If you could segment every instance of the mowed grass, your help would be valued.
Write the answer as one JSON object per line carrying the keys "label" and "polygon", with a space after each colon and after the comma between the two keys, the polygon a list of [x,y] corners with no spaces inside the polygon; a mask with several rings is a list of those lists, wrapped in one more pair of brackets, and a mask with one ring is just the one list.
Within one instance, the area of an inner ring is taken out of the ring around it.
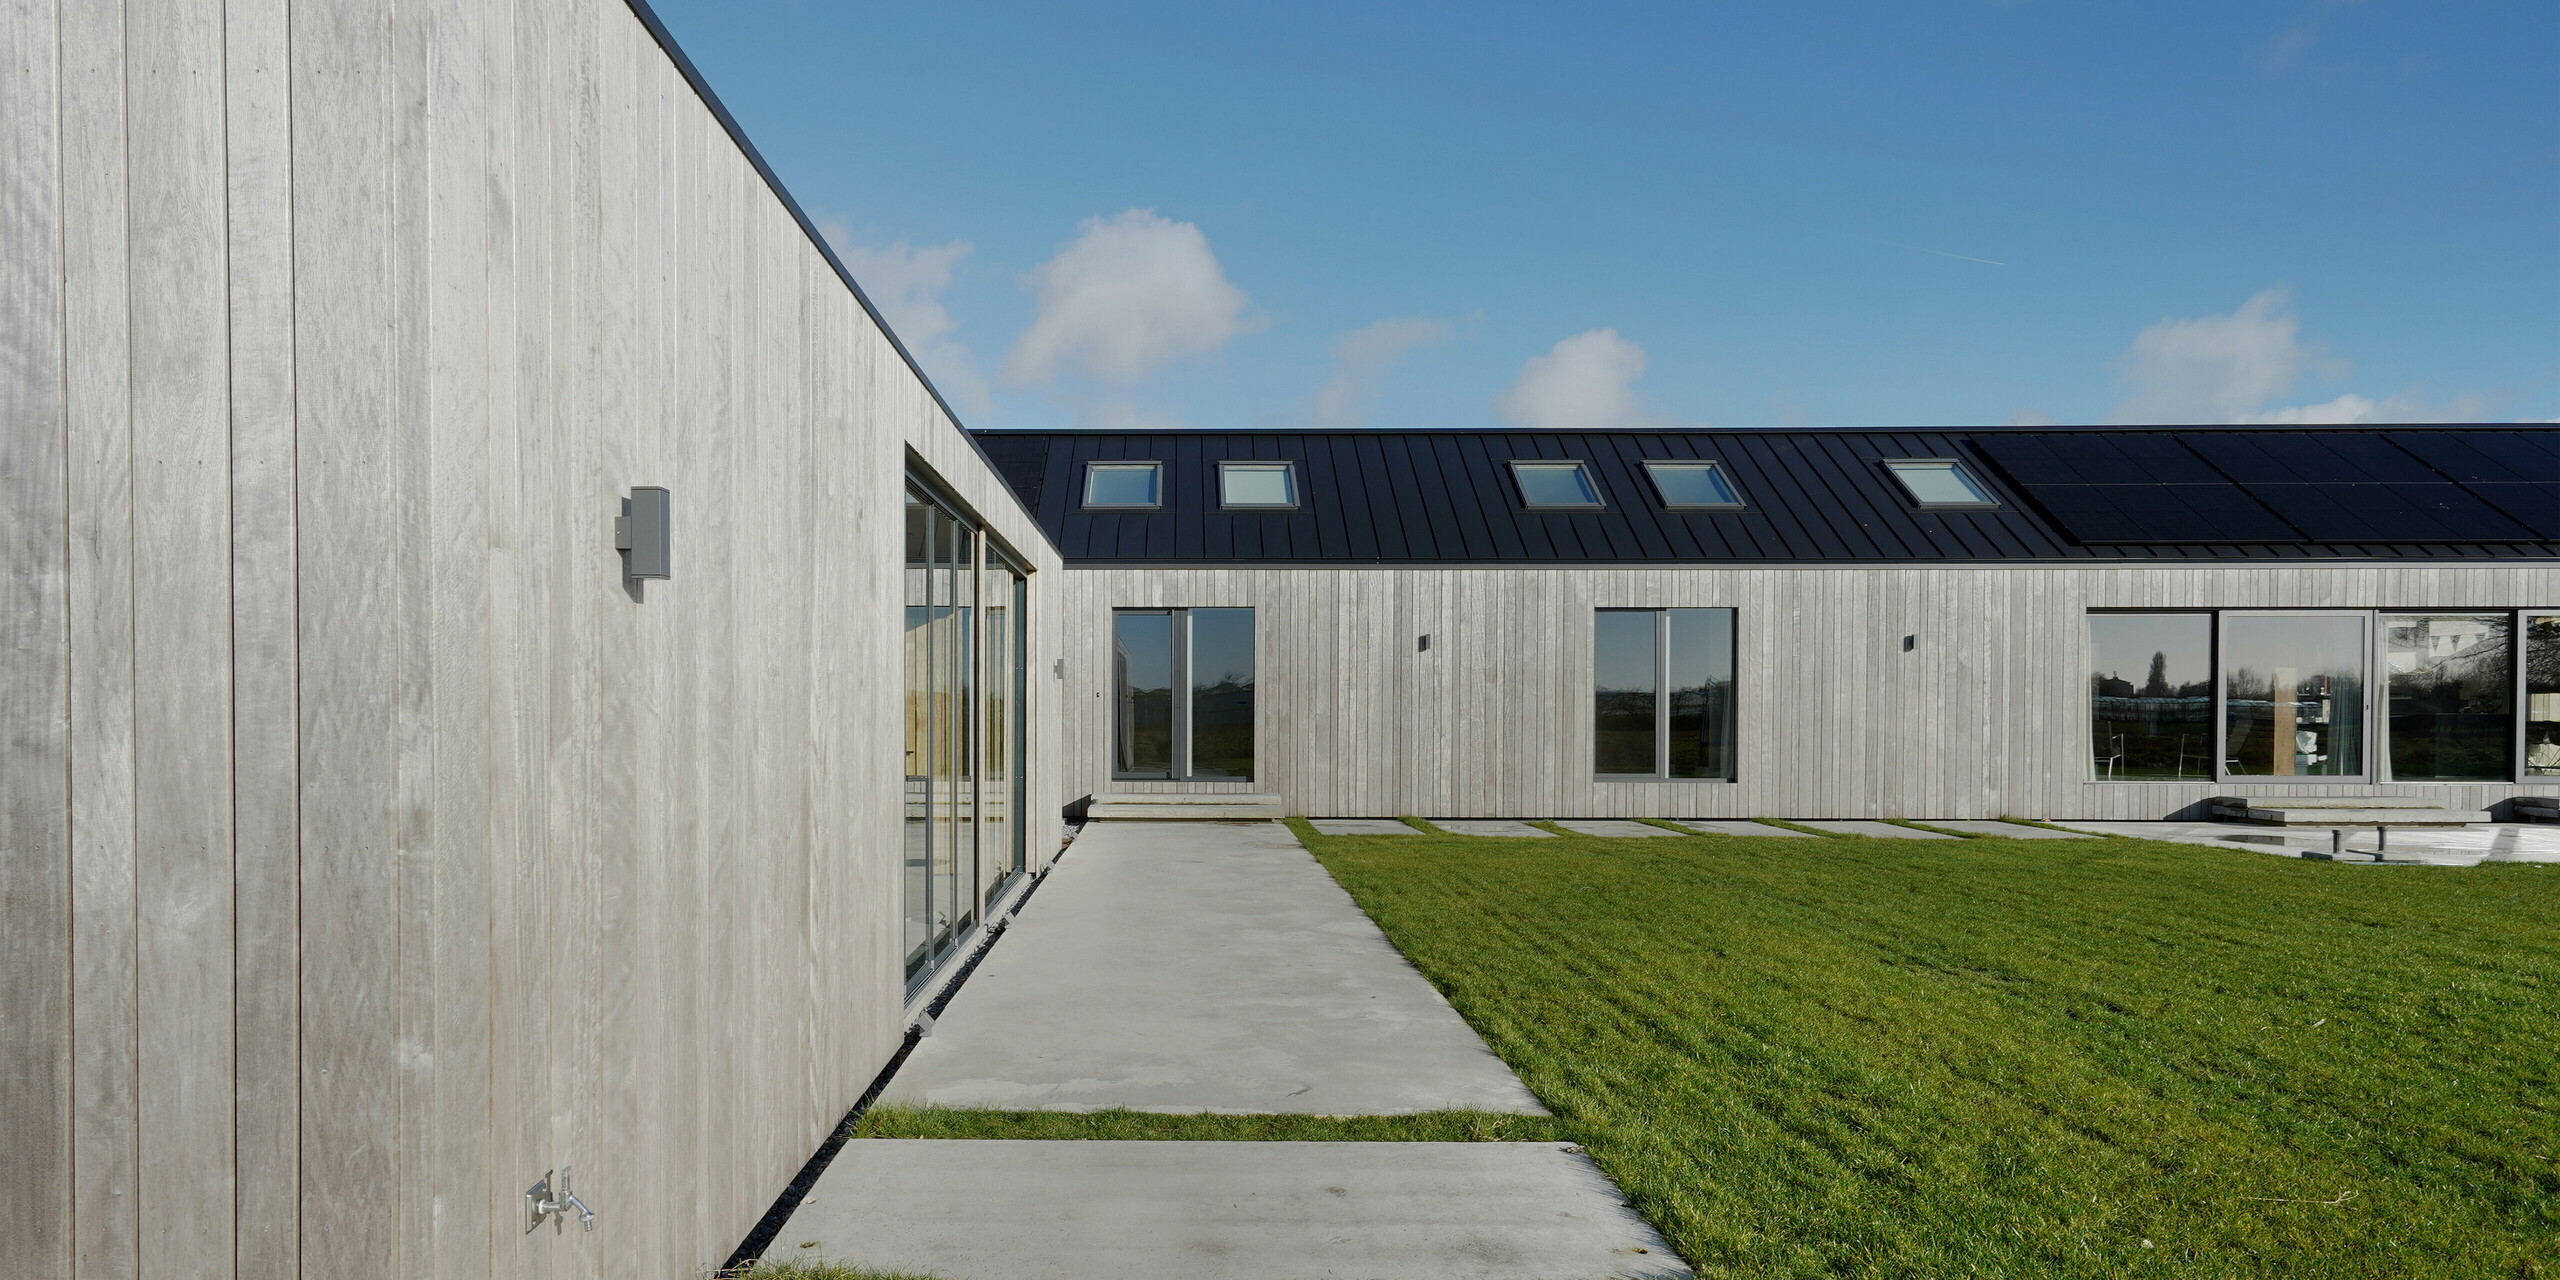
{"label": "mowed grass", "polygon": [[1701,1274],[1741,1276],[2554,1276],[2560,1263],[2560,867],[2361,868],[2132,840],[1326,837],[1293,822],[1322,863],[1482,1034]]}

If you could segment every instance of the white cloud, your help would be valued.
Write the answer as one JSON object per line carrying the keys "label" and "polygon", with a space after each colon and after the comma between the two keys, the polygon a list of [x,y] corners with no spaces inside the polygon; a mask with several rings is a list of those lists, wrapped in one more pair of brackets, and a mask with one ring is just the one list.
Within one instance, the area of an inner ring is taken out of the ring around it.
{"label": "white cloud", "polygon": [[2470,393],[2431,405],[2418,387],[2378,399],[2350,392],[2321,403],[2268,407],[2291,394],[2307,370],[2337,379],[2349,373],[2348,362],[2329,356],[2323,344],[2301,340],[2299,322],[2284,291],[2270,288],[2252,297],[2232,314],[2165,319],[2142,330],[2113,364],[2129,395],[2107,418],[2114,424],[2322,424],[2484,421],[2495,408],[2495,397]]}
{"label": "white cloud", "polygon": [[2009,413],[2004,425],[2011,427],[2049,427],[2057,424],[2052,416],[2033,406],[2024,406]]}
{"label": "white cloud", "polygon": [[1072,243],[1023,278],[1022,286],[1036,297],[1036,315],[1009,352],[1001,371],[1006,382],[1018,385],[1047,384],[1069,360],[1103,383],[1127,386],[1180,357],[1214,351],[1256,326],[1245,314],[1248,296],[1228,281],[1198,226],[1166,219],[1150,210],[1131,209],[1110,218],[1086,218]]}
{"label": "white cloud", "polygon": [[956,336],[957,325],[942,301],[957,266],[973,254],[975,248],[965,240],[917,248],[902,240],[880,249],[855,243],[846,224],[832,219],[820,223],[820,229],[903,344],[964,414],[977,415],[990,410],[991,394],[971,352]]}
{"label": "white cloud", "polygon": [[2283,289],[2267,289],[2252,297],[2233,313],[2189,318],[2165,318],[2140,331],[2114,364],[2130,396],[2108,416],[2111,422],[2174,424],[2236,422],[2291,391],[2307,368],[2333,365],[2321,347],[2300,341],[2299,322]]}
{"label": "white cloud", "polygon": [[1364,426],[1384,379],[1398,361],[1413,348],[1442,340],[1451,332],[1448,323],[1422,316],[1382,320],[1338,336],[1332,346],[1335,374],[1316,394],[1311,415],[1313,426],[1342,429]]}
{"label": "white cloud", "polygon": [[1547,354],[1528,359],[1511,387],[1495,399],[1496,414],[1514,425],[1563,428],[1598,428],[1659,424],[1667,419],[1648,405],[1632,386],[1646,370],[1650,360],[1643,347],[1610,329],[1594,329],[1560,340]]}

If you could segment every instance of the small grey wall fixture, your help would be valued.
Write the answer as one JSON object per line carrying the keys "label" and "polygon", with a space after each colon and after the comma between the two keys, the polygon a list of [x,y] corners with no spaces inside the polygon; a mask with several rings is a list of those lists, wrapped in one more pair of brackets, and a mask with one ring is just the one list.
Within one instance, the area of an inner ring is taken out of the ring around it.
{"label": "small grey wall fixture", "polygon": [[666,579],[671,578],[670,491],[664,487],[642,486],[633,488],[629,497],[623,501],[624,514],[616,519],[616,544],[625,554],[625,577],[632,579]]}

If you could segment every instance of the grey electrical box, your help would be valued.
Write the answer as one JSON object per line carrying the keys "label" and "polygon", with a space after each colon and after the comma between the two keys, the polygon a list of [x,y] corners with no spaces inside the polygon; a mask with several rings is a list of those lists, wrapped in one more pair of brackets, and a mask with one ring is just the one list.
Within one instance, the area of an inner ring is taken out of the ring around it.
{"label": "grey electrical box", "polygon": [[617,544],[626,554],[625,576],[632,579],[669,579],[671,574],[670,493],[665,487],[641,486],[633,488],[623,503],[624,513],[616,522]]}

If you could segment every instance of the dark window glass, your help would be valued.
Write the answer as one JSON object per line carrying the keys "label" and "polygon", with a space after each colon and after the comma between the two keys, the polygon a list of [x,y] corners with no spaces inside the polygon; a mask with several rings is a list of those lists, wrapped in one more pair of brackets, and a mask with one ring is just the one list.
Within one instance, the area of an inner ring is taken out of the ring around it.
{"label": "dark window glass", "polygon": [[932,552],[934,509],[910,490],[906,507],[907,558],[905,569],[904,721],[905,725],[903,897],[905,968],[909,978],[919,974],[932,959],[932,777],[934,677],[932,612],[929,585],[935,573]]}
{"label": "dark window glass", "polygon": [[1251,778],[1254,768],[1254,612],[1248,608],[1190,609],[1187,614],[1190,634],[1188,673],[1191,777]]}
{"label": "dark window glass", "polygon": [[1173,763],[1173,696],[1174,616],[1169,613],[1123,613],[1114,614],[1115,773],[1124,777],[1171,777]]}
{"label": "dark window glass", "polygon": [[2092,736],[2092,776],[2099,780],[2210,779],[2214,776],[2211,615],[2200,613],[2177,614],[2092,614],[2089,619],[2089,670]]}
{"label": "dark window glass", "polygon": [[1654,611],[1600,610],[1595,615],[1595,683],[1596,687],[1595,768],[1596,773],[1654,775],[1657,771],[1657,684],[1656,615]]}
{"label": "dark window glass", "polygon": [[1667,667],[1670,688],[1666,723],[1668,775],[1673,778],[1731,779],[1734,775],[1733,722],[1733,613],[1731,609],[1669,609]]}
{"label": "dark window glass", "polygon": [[2366,677],[2366,619],[2362,616],[2314,615],[2226,615],[2224,635],[2225,771],[2232,775],[2332,777],[2359,777],[2366,771],[2362,757]]}
{"label": "dark window glass", "polygon": [[2560,616],[2531,617],[2526,623],[2526,690],[2525,773],[2531,777],[2560,777]]}
{"label": "dark window glass", "polygon": [[1570,461],[1554,462],[1516,461],[1512,464],[1526,504],[1535,507],[1596,507],[1602,504],[1583,463]]}
{"label": "dark window glass", "polygon": [[2383,615],[2382,658],[2389,698],[2386,717],[2388,781],[2507,781],[2513,778],[2515,649],[2512,620],[2507,614]]}
{"label": "dark window glass", "polygon": [[1648,461],[1645,465],[1667,508],[1723,508],[1741,506],[1739,499],[1717,463]]}

